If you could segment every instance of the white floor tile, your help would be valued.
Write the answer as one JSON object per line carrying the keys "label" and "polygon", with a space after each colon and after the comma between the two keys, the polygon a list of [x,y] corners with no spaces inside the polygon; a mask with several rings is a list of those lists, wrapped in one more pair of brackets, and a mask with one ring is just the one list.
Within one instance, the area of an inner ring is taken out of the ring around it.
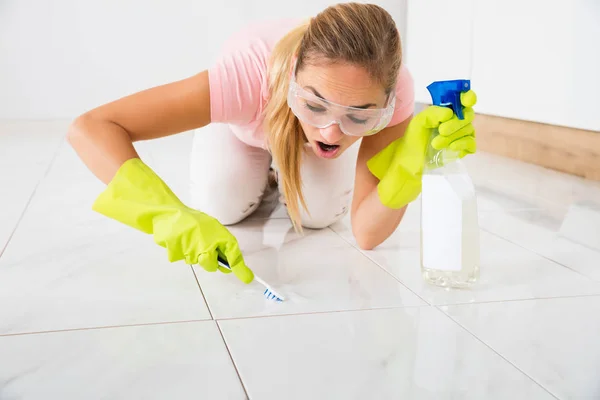
{"label": "white floor tile", "polygon": [[258,282],[246,286],[232,276],[219,273],[209,273],[196,266],[195,270],[213,316],[218,319],[264,315],[330,311],[420,305],[425,304],[391,276],[330,230],[306,230],[303,237],[295,233],[290,221],[282,219],[249,220],[242,224],[231,228],[232,232],[238,239],[247,264],[252,270],[287,298],[285,302],[275,303],[262,297],[263,288]]}
{"label": "white floor tile", "polygon": [[479,152],[463,159],[468,168],[469,173],[477,184],[491,184],[511,196],[519,196],[544,202],[567,206],[574,203],[592,201],[600,204],[600,182],[588,180],[572,175],[531,164],[483,152]]}
{"label": "white floor tile", "polygon": [[245,394],[218,329],[213,321],[115,328],[0,337],[0,352],[3,360],[0,364],[0,399],[59,399],[63,400],[100,399],[246,399]]}
{"label": "white floor tile", "polygon": [[210,315],[190,267],[182,263],[169,263],[164,249],[156,245],[151,237],[91,211],[91,205],[104,186],[90,174],[69,146],[63,145],[47,176],[39,186],[25,215],[0,260],[0,333],[12,333],[145,323],[209,319]]}
{"label": "white floor tile", "polygon": [[395,276],[410,289],[431,304],[451,304],[553,297],[579,295],[600,294],[600,284],[556,263],[489,233],[481,231],[481,269],[480,279],[472,288],[461,290],[448,290],[427,284],[422,278],[420,268],[420,249],[406,249],[400,245],[395,247],[379,248],[364,253]]}
{"label": "white floor tile", "polygon": [[477,198],[478,212],[495,211],[535,210],[542,209],[546,209],[555,212],[563,212],[564,206],[555,203],[544,198],[523,192],[519,192],[513,189],[503,187],[492,181],[482,181],[480,182],[474,181]]}
{"label": "white floor tile", "polygon": [[[558,236],[594,249],[600,252],[600,234],[597,227],[600,222],[600,182],[593,181],[517,161],[490,155],[485,153],[469,159],[470,172],[477,185],[479,196],[493,195],[514,203],[513,207],[494,208],[490,207],[480,208],[484,216],[490,215],[504,218],[503,214],[486,213],[485,211],[504,211],[517,219],[552,232]],[[538,232],[533,231],[527,226],[523,229],[519,221],[504,222],[505,227],[515,228],[533,239]]]}
{"label": "white floor tile", "polygon": [[0,255],[6,245],[25,209],[28,202],[36,187],[46,172],[66,131],[68,124],[64,122],[34,123],[0,121],[0,191],[1,195],[0,220]]}
{"label": "white floor tile", "polygon": [[[552,203],[540,198],[509,192],[505,189],[493,185],[488,182],[476,184],[477,208],[480,215],[492,214],[492,212],[511,212],[527,210],[537,211],[544,209],[547,214],[562,216],[566,211],[565,207]],[[420,247],[420,239],[421,199],[420,195],[415,201],[409,204],[400,225],[388,239],[378,247],[378,249],[396,247]],[[356,245],[352,232],[349,214],[343,220],[333,225],[332,229],[349,242]]]}
{"label": "white floor tile", "polygon": [[503,399],[553,399],[547,392],[437,310],[429,307],[378,310],[219,321],[225,339],[250,398],[257,399]]}
{"label": "white floor tile", "polygon": [[[420,198],[408,206],[400,224],[390,237],[377,247],[379,249],[386,249],[399,247],[404,248],[418,248],[420,245],[420,222],[421,214]],[[331,228],[353,246],[358,246],[353,235],[350,215],[348,214],[342,220],[331,226]]]}
{"label": "white floor tile", "polygon": [[565,216],[558,231],[558,236],[563,237],[571,241],[590,248],[600,253],[600,226],[600,195],[597,203],[592,202],[571,204],[568,208]]}
{"label": "white floor tile", "polygon": [[[594,216],[588,216],[588,221],[578,223],[575,227],[560,214],[552,214],[542,210],[523,211],[492,213],[480,213],[480,226],[485,229],[523,247],[559,263],[569,268],[600,282],[600,242],[598,248],[589,246],[593,243],[588,243],[592,238],[597,237],[598,226],[593,226]],[[565,222],[569,225],[565,231]],[[579,232],[572,232],[578,228]],[[581,236],[585,236],[582,240]]]}
{"label": "white floor tile", "polygon": [[553,299],[516,302],[442,307],[451,317],[560,399],[600,399],[600,344],[598,340],[600,329],[600,297],[588,297]]}

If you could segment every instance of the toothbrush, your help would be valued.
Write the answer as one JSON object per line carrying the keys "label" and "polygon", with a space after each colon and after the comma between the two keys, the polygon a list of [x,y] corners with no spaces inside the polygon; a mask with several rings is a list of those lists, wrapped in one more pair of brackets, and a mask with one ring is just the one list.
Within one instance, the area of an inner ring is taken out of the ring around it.
{"label": "toothbrush", "polygon": [[[285,297],[280,294],[271,288],[266,282],[256,275],[254,275],[254,279],[265,287],[263,294],[267,299],[276,301],[277,302],[281,302],[285,300]],[[230,270],[232,269],[227,262],[219,255],[218,260],[219,265]]]}

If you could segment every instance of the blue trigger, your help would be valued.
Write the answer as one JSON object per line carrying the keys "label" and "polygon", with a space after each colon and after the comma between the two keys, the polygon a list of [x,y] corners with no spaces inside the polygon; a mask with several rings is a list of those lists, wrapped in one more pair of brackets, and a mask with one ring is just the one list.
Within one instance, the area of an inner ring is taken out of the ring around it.
{"label": "blue trigger", "polygon": [[461,100],[460,99],[460,92],[453,92],[452,94],[453,98],[452,103],[452,108],[454,112],[457,116],[459,120],[465,119],[464,118],[464,117]]}
{"label": "blue trigger", "polygon": [[469,91],[471,85],[469,80],[450,80],[446,81],[436,81],[430,84],[427,88],[431,96],[433,105],[440,106],[450,107],[460,120],[464,119],[464,115],[460,98],[461,93]]}

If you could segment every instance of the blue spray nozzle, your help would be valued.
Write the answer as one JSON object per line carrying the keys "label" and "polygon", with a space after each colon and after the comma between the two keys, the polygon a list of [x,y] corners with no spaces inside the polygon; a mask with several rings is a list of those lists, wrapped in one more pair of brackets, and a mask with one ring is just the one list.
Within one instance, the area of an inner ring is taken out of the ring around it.
{"label": "blue spray nozzle", "polygon": [[433,105],[440,106],[447,106],[451,107],[458,118],[462,120],[464,118],[460,96],[461,92],[465,92],[470,90],[470,80],[448,80],[446,81],[436,81],[427,86],[427,88],[432,98]]}

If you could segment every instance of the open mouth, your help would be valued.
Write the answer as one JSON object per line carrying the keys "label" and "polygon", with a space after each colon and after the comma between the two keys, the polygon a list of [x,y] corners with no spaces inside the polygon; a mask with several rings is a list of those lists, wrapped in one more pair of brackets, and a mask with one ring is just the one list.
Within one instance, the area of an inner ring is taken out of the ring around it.
{"label": "open mouth", "polygon": [[340,145],[336,145],[328,144],[318,141],[317,140],[316,152],[320,157],[325,158],[333,158],[338,152],[340,148]]}
{"label": "open mouth", "polygon": [[331,153],[338,149],[341,146],[337,145],[325,144],[325,143],[318,141],[317,142],[318,146],[323,152],[327,153]]}

